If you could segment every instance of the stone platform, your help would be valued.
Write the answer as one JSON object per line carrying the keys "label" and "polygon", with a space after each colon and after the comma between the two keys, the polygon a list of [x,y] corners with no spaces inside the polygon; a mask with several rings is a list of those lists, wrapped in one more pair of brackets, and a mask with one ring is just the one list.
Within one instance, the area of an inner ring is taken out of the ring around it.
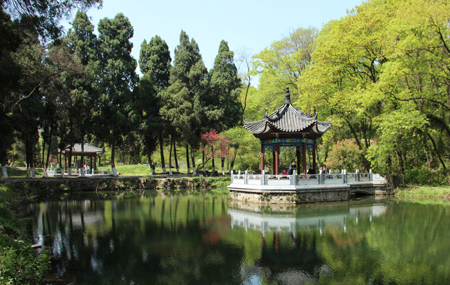
{"label": "stone platform", "polygon": [[281,203],[288,204],[295,204],[321,202],[342,201],[347,201],[352,193],[360,193],[370,195],[381,194],[385,194],[386,184],[383,177],[371,173],[351,173],[302,175],[276,175],[239,173],[231,175],[231,184],[228,186],[230,199],[247,202],[277,204]]}

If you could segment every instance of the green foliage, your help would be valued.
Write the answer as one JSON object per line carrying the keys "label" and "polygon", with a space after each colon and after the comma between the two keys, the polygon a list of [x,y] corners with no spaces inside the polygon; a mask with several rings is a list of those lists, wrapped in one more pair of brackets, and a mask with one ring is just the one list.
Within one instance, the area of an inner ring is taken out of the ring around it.
{"label": "green foliage", "polygon": [[15,201],[18,195],[23,195],[8,185],[2,185],[0,188],[0,224],[2,227],[0,230],[0,284],[39,284],[43,279],[47,273],[50,267],[50,259],[45,252],[36,256],[29,242],[18,240],[23,235],[19,228],[19,224],[24,221],[17,218],[11,209],[16,205]]}
{"label": "green foliage", "polygon": [[253,56],[254,57],[252,74],[260,74],[258,95],[259,99],[257,102],[259,108],[258,113],[262,116],[266,110],[273,110],[283,104],[284,100],[284,96],[277,96],[283,94],[286,87],[290,87],[291,97],[293,103],[298,97],[298,89],[297,81],[303,74],[311,62],[311,56],[314,49],[314,42],[316,38],[317,30],[314,28],[300,28],[291,31],[289,35],[278,41],[274,41],[270,47]]}
{"label": "green foliage", "polygon": [[234,63],[234,53],[230,50],[227,42],[222,39],[219,49],[218,54],[215,59],[214,66],[209,72],[209,86],[211,94],[208,97],[205,103],[206,107],[206,116],[209,121],[209,125],[216,130],[220,132],[238,124],[242,118],[242,113],[241,104],[239,100],[241,81],[237,73],[237,69]]}
{"label": "green foliage", "polygon": [[12,166],[15,167],[24,167],[27,165],[22,161],[17,161],[17,160],[13,162]]}
{"label": "green foliage", "polygon": [[445,185],[449,185],[449,179],[448,175],[445,175],[442,171],[431,169],[425,166],[420,167],[422,168],[417,168],[409,169],[405,170],[405,183],[409,184],[420,185],[428,185],[432,186]]}
{"label": "green foliage", "polygon": [[129,117],[132,92],[137,82],[137,76],[135,72],[136,66],[136,60],[131,56],[131,52],[133,45],[130,41],[134,34],[134,30],[129,21],[121,12],[112,19],[101,19],[98,26],[99,36],[99,52],[101,55],[99,59],[100,76],[98,82],[98,87],[101,93],[100,99],[95,105],[94,127],[99,138],[110,144],[112,152],[111,165],[115,167],[114,157],[115,153],[115,147],[121,143],[124,135],[131,131]]}
{"label": "green foliage", "polygon": [[324,162],[327,168],[336,170],[338,169],[342,170],[345,169],[349,172],[354,172],[357,168],[361,171],[360,167],[362,166],[362,150],[351,140],[344,140],[337,142],[329,154],[328,159]]}
{"label": "green foliage", "polygon": [[[203,63],[199,48],[194,39],[190,41],[188,35],[183,31],[181,31],[179,44],[175,50],[175,54],[174,65],[171,69],[170,76],[170,85],[166,92],[162,95],[163,105],[160,112],[164,119],[183,136],[184,140],[191,146],[191,149],[197,149],[202,127],[208,125],[208,121],[205,116],[205,100],[208,94],[207,70]],[[195,160],[191,155],[193,166],[195,168]]]}
{"label": "green foliage", "polygon": [[[3,237],[2,246],[0,250],[0,284],[39,284],[46,275],[50,266],[50,258],[44,253],[35,257],[34,253],[29,244],[21,244],[17,245],[18,242],[8,238]],[[23,247],[28,246],[28,249]]]}
{"label": "green foliage", "polygon": [[137,96],[134,103],[134,110],[138,110],[139,124],[139,132],[144,150],[148,157],[156,150],[158,133],[166,131],[168,123],[164,122],[163,118],[160,114],[162,92],[166,90],[169,85],[170,67],[171,59],[169,49],[165,41],[158,36],[154,36],[147,45],[146,39],[141,45],[139,63],[141,71],[144,75],[139,82]]}
{"label": "green foliage", "polygon": [[231,184],[231,177],[229,176],[225,176],[227,177],[210,177],[206,178],[208,182],[212,187],[216,187],[220,188],[221,187],[225,187]]}

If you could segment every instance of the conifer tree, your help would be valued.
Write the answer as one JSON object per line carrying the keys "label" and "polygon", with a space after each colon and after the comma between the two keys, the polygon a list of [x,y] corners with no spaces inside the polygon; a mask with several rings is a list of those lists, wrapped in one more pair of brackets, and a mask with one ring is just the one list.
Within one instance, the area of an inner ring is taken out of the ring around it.
{"label": "conifer tree", "polygon": [[[208,72],[204,64],[197,44],[193,38],[190,42],[188,35],[183,31],[181,31],[180,38],[180,44],[176,47],[174,65],[171,70],[170,75],[170,85],[166,92],[163,93],[163,106],[161,109],[161,114],[167,121],[172,122],[172,126],[180,132],[186,142],[191,148],[191,156],[192,164],[195,174],[195,167],[194,150],[197,149],[201,132],[202,118],[204,118],[205,106],[204,98],[208,88],[207,76]],[[188,172],[190,171],[188,163]]]}
{"label": "conifer tree", "polygon": [[[95,75],[98,74],[97,65],[97,38],[94,32],[94,27],[87,16],[84,12],[78,11],[71,27],[65,40],[69,51],[72,55],[78,59],[82,67],[82,76],[75,74],[68,75],[67,83],[72,91],[70,95],[69,102],[66,110],[69,114],[68,118],[72,121],[69,132],[68,141],[71,145],[75,142],[80,143],[82,147],[81,164],[84,160],[84,139],[85,135],[92,132],[92,113],[94,104],[98,99],[98,91],[95,87]],[[71,164],[71,158],[69,158],[69,164]],[[63,144],[59,147],[65,147]],[[68,143],[63,141],[61,143]]]}
{"label": "conifer tree", "polygon": [[137,76],[135,72],[136,66],[136,60],[131,56],[131,52],[133,45],[130,41],[134,32],[133,28],[127,17],[120,13],[113,19],[104,19],[100,20],[98,28],[99,34],[99,65],[100,71],[98,81],[98,85],[101,95],[96,105],[94,120],[96,131],[100,138],[111,145],[111,165],[115,174],[115,148],[121,143],[123,136],[127,134],[130,130],[129,119],[130,104],[132,93],[137,81]]}
{"label": "conifer tree", "polygon": [[141,44],[139,63],[141,72],[145,75],[140,79],[139,86],[139,94],[137,107],[140,111],[141,121],[139,129],[144,148],[151,164],[151,154],[156,148],[156,142],[158,138],[160,139],[161,157],[161,163],[163,167],[163,172],[165,172],[164,154],[162,148],[163,147],[162,134],[167,124],[164,124],[160,115],[159,110],[161,106],[161,94],[169,85],[169,81],[171,62],[170,52],[165,41],[158,36],[154,36],[148,44],[146,40]]}
{"label": "conifer tree", "polygon": [[209,73],[209,81],[210,92],[206,104],[206,114],[210,126],[219,132],[234,126],[240,122],[242,118],[242,109],[239,100],[241,81],[237,73],[237,69],[234,63],[234,52],[230,51],[227,41],[221,40],[218,54],[215,59],[214,68]]}

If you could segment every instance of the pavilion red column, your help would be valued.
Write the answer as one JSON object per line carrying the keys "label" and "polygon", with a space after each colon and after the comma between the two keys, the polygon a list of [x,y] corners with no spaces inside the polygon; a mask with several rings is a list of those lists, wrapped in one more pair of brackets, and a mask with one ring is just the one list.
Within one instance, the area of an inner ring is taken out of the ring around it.
{"label": "pavilion red column", "polygon": [[302,162],[303,168],[303,174],[306,174],[306,144],[304,141],[302,144],[302,154],[303,164]]}
{"label": "pavilion red column", "polygon": [[67,167],[67,158],[66,154],[64,154],[65,160],[64,166],[64,170],[67,171],[68,170]]}
{"label": "pavilion red column", "polygon": [[279,175],[279,144],[278,141],[275,145],[275,175]]}
{"label": "pavilion red column", "polygon": [[276,174],[276,157],[275,153],[276,153],[274,149],[273,151],[273,169],[272,174],[276,175],[274,174]]}
{"label": "pavilion red column", "polygon": [[297,146],[296,151],[296,158],[297,162],[296,160],[297,169],[296,173],[299,174],[300,172],[300,152]]}
{"label": "pavilion red column", "polygon": [[312,154],[313,156],[313,167],[317,174],[316,159],[316,145],[314,141],[313,146]]}
{"label": "pavilion red column", "polygon": [[92,171],[93,170],[93,166],[92,162],[93,162],[92,156],[90,156],[90,170]]}
{"label": "pavilion red column", "polygon": [[261,147],[261,174],[263,173],[264,169],[264,145],[262,142]]}

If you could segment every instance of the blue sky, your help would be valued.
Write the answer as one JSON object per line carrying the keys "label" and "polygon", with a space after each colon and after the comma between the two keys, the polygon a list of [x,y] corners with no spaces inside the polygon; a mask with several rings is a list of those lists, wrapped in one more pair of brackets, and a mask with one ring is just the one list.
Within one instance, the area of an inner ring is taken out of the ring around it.
{"label": "blue sky", "polygon": [[[236,52],[245,48],[252,55],[261,51],[273,42],[287,36],[291,30],[301,27],[315,27],[320,29],[322,25],[333,19],[338,19],[346,15],[346,11],[360,4],[362,0],[280,0],[276,1],[262,0],[229,0],[225,1],[209,0],[169,0],[165,1],[121,0],[104,0],[103,7],[99,9],[91,8],[87,13],[95,27],[96,33],[99,20],[105,18],[114,18],[116,14],[122,12],[130,21],[134,28],[134,36],[132,40],[134,45],[132,53],[133,57],[138,61],[140,45],[145,38],[148,42],[153,36],[158,35],[167,42],[173,59],[173,51],[178,44],[181,30],[183,30],[198,43],[204,62],[208,70],[212,68],[222,39],[228,42],[230,49]],[[70,28],[70,24],[65,23],[66,29]]]}

